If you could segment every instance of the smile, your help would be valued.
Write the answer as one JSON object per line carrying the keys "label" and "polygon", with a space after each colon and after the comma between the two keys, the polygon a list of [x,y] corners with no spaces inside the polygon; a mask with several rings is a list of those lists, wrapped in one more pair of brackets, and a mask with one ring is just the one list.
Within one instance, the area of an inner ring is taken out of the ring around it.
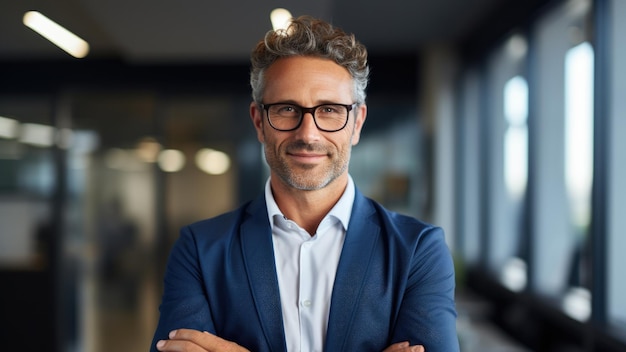
{"label": "smile", "polygon": [[314,153],[302,152],[288,152],[287,155],[294,160],[303,163],[313,163],[318,162],[326,158],[327,158],[327,154]]}

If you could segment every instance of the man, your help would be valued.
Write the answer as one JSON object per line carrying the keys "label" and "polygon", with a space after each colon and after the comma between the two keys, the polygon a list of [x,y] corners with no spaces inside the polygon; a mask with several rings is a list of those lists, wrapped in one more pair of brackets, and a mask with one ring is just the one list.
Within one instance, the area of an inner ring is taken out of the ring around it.
{"label": "man", "polygon": [[441,229],[389,211],[365,197],[356,189],[348,171],[351,147],[357,144],[366,117],[365,92],[369,73],[366,48],[349,35],[325,22],[301,16],[285,31],[270,31],[252,53],[251,85],[253,92],[250,114],[271,171],[264,194],[235,211],[185,227],[172,250],[166,273],[160,320],[153,340],[152,351],[407,351],[450,352],[459,351],[455,323],[453,263]]}

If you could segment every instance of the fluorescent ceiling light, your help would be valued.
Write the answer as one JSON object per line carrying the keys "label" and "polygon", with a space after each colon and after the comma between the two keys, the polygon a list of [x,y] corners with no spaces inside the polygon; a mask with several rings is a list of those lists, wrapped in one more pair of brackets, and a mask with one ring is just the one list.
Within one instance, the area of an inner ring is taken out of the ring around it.
{"label": "fluorescent ceiling light", "polygon": [[22,143],[40,147],[50,147],[54,144],[55,132],[55,127],[39,124],[27,123],[21,125],[21,134],[19,140]]}
{"label": "fluorescent ceiling light", "polygon": [[18,137],[18,130],[19,124],[17,120],[12,119],[5,117],[0,116],[0,138],[5,138],[10,139]]}
{"label": "fluorescent ceiling light", "polygon": [[23,22],[25,25],[41,35],[71,55],[77,58],[83,58],[89,53],[89,44],[84,40],[74,34],[48,18],[42,14],[36,11],[28,11],[23,18]]}
{"label": "fluorescent ceiling light", "polygon": [[293,17],[289,11],[283,8],[276,8],[271,12],[270,17],[274,31],[281,30],[286,30],[290,24]]}

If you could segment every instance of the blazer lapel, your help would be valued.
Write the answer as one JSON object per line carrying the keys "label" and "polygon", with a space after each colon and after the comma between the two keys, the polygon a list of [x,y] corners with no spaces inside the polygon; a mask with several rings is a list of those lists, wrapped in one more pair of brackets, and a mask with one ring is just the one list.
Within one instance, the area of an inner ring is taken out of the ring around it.
{"label": "blazer lapel", "polygon": [[268,219],[264,196],[261,196],[251,203],[247,210],[248,216],[241,225],[241,241],[244,260],[252,293],[265,337],[268,342],[271,351],[286,351],[281,305],[273,252],[272,234]]}
{"label": "blazer lapel", "polygon": [[375,211],[370,202],[357,190],[355,197],[355,201],[340,260],[338,266],[333,290],[325,350],[342,350],[352,324],[353,312],[360,297],[361,288],[367,273],[373,250],[380,232],[380,226],[371,219]]}

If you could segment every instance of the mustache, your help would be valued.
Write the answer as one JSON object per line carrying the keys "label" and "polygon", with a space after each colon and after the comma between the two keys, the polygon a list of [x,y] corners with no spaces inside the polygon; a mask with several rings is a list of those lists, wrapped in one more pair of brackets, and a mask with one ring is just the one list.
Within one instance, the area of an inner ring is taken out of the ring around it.
{"label": "mustache", "polygon": [[304,151],[309,152],[324,153],[328,153],[327,149],[323,145],[317,144],[307,143],[301,140],[299,140],[291,143],[286,146],[286,151],[289,152]]}

